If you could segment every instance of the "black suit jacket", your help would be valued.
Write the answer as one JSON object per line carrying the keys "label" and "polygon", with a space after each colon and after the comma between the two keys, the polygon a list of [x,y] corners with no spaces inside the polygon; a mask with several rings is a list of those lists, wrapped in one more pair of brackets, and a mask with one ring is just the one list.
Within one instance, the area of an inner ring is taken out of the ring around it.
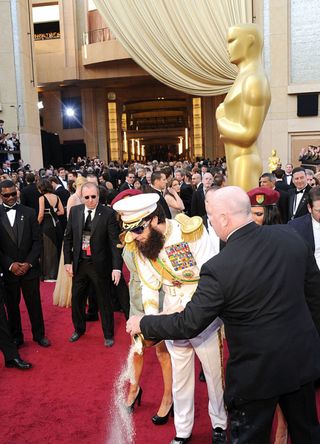
{"label": "black suit jacket", "polygon": [[119,191],[120,192],[124,191],[128,189],[133,189],[134,187],[132,186],[131,188],[129,185],[126,181],[120,186]]}
{"label": "black suit jacket", "polygon": [[[4,280],[15,280],[24,279],[22,280],[32,279],[39,276],[39,260],[41,248],[41,244],[40,229],[35,211],[32,209],[23,205],[17,205],[16,216],[16,220],[18,232],[18,239],[15,235],[3,206],[2,204],[0,207],[0,263],[4,273]],[[22,277],[18,277],[9,271],[9,268],[13,262],[26,262],[32,265],[29,271]]]}
{"label": "black suit jacket", "polygon": [[156,189],[151,186],[147,185],[145,189],[145,192],[148,193],[156,193],[160,196],[159,203],[163,209],[165,214],[165,216],[167,219],[171,219],[172,218],[170,210],[168,205],[162,193]]}
{"label": "black suit jacket", "polygon": [[205,197],[204,192],[202,187],[193,193],[191,205],[191,216],[201,216],[206,215],[205,202]]}
{"label": "black suit jacket", "polygon": [[308,200],[308,194],[311,189],[311,185],[307,185],[307,186],[300,202],[297,210],[294,216],[293,215],[293,211],[296,194],[296,192],[295,194],[296,189],[291,189],[288,191],[289,195],[288,204],[288,220],[289,220],[300,217],[306,214],[308,214],[308,206],[307,208]]}
{"label": "black suit jacket", "polygon": [[36,212],[37,216],[38,215],[39,209],[39,198],[41,195],[35,183],[32,183],[23,188],[20,194],[20,198],[21,204],[33,208]]}
{"label": "black suit jacket", "polygon": [[310,213],[292,220],[287,223],[296,230],[299,234],[306,242],[314,253],[315,249],[314,232],[313,234],[312,218]]}
{"label": "black suit jacket", "polygon": [[219,315],[224,322],[230,357],[227,365],[225,399],[228,405],[235,396],[250,400],[268,398],[297,390],[301,385],[315,380],[320,374],[320,339],[310,313],[310,309],[320,330],[320,274],[311,251],[297,233],[286,225],[258,226],[253,222],[239,229],[230,236],[224,249],[202,266],[200,279],[197,290],[183,312],[170,315],[146,316],[141,319],[141,331],[146,338],[169,339],[179,339],[195,337],[202,331]]}
{"label": "black suit jacket", "polygon": [[64,208],[66,208],[68,199],[69,199],[70,195],[69,191],[65,189],[63,185],[62,185],[57,188],[56,189],[54,192],[60,199]]}
{"label": "black suit jacket", "polygon": [[180,188],[180,197],[182,200],[184,204],[185,209],[185,213],[189,216],[191,215],[191,205],[193,193],[193,190],[192,185],[182,182]]}
{"label": "black suit jacket", "polygon": [[[99,204],[96,209],[95,215],[92,221],[90,244],[93,265],[98,273],[106,275],[113,269],[122,270],[122,259],[120,250],[117,246],[119,242],[119,227],[114,210],[106,206]],[[82,234],[84,222],[84,205],[82,204],[71,208],[64,238],[64,260],[65,264],[73,264],[73,269],[75,275],[78,267],[81,254],[82,240]]]}

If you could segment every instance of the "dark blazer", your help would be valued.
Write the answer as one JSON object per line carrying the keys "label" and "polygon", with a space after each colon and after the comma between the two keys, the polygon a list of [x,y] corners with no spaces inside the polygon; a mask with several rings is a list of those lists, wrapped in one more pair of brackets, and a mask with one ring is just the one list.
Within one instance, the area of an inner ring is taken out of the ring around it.
{"label": "dark blazer", "polygon": [[291,219],[300,217],[306,214],[308,214],[308,209],[307,205],[308,201],[308,194],[311,189],[311,185],[307,185],[303,197],[300,202],[299,206],[294,216],[293,217],[293,212],[294,204],[296,193],[296,189],[291,189],[288,191],[289,195],[288,204],[288,220],[292,220]]}
{"label": "dark blazer", "polygon": [[[94,217],[92,221],[90,245],[93,265],[98,272],[104,275],[108,274],[113,269],[122,270],[122,259],[120,250],[117,246],[119,242],[119,226],[114,212],[111,208],[98,204]],[[65,264],[73,264],[73,271],[75,275],[78,268],[81,253],[82,239],[82,233],[84,222],[84,205],[82,204],[71,208],[64,238],[64,260]]]}
{"label": "dark blazer", "polygon": [[[5,280],[25,280],[32,279],[39,276],[39,260],[41,248],[40,228],[38,223],[36,214],[34,210],[23,205],[17,204],[16,217],[18,235],[17,239],[5,211],[3,205],[0,205],[0,263],[3,270]],[[26,262],[32,265],[29,271],[22,277],[18,277],[9,271],[9,268],[13,262]]]}
{"label": "dark blazer", "polygon": [[275,189],[280,192],[281,191],[288,191],[291,187],[283,180],[277,180],[275,183]]}
{"label": "dark blazer", "polygon": [[141,319],[141,330],[145,338],[170,339],[194,338],[202,331],[219,315],[224,323],[230,356],[227,364],[225,398],[228,405],[236,397],[252,400],[265,399],[298,390],[301,386],[318,378],[320,374],[320,338],[311,316],[310,311],[320,332],[320,300],[319,296],[320,276],[313,254],[297,233],[286,225],[258,226],[253,222],[239,229],[230,236],[224,249],[202,266],[200,279],[197,290],[183,312],[170,315],[146,316]]}
{"label": "dark blazer", "polygon": [[64,208],[66,208],[68,199],[69,199],[70,195],[69,191],[65,189],[63,185],[62,185],[57,188],[56,189],[54,192],[60,199]]}
{"label": "dark blazer", "polygon": [[206,214],[205,205],[205,197],[203,187],[193,193],[191,205],[191,216],[201,216],[201,217]]}
{"label": "dark blazer", "polygon": [[310,247],[314,254],[315,249],[314,232],[313,234],[312,218],[310,213],[292,220],[287,223],[296,230],[299,234],[307,243]]}
{"label": "dark blazer", "polygon": [[39,198],[41,195],[35,183],[32,183],[23,188],[20,194],[20,200],[23,205],[33,208],[36,212],[37,216],[39,212]]}
{"label": "dark blazer", "polygon": [[286,224],[288,220],[288,208],[289,196],[288,192],[276,188],[280,195],[279,199],[277,203],[277,206],[281,215],[282,223]]}
{"label": "dark blazer", "polygon": [[156,193],[160,196],[159,203],[163,209],[165,214],[165,216],[167,219],[171,219],[172,218],[170,210],[168,205],[162,193],[156,189],[151,186],[147,185],[146,184],[145,191],[147,193]]}
{"label": "dark blazer", "polygon": [[189,216],[191,215],[191,205],[193,193],[193,190],[192,185],[182,182],[180,188],[180,197],[182,200],[184,204],[185,209],[185,213]]}
{"label": "dark blazer", "polygon": [[120,192],[124,191],[128,189],[132,189],[135,187],[131,186],[131,188],[128,183],[125,181],[126,182],[122,183],[119,189],[119,193]]}

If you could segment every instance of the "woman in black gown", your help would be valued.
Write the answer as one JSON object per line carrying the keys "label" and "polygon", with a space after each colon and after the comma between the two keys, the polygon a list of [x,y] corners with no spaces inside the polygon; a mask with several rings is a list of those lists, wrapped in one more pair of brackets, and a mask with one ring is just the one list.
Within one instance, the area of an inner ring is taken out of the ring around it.
{"label": "woman in black gown", "polygon": [[51,184],[47,179],[43,179],[39,184],[39,190],[42,195],[39,198],[39,208],[38,221],[41,227],[42,233],[42,251],[40,260],[41,262],[41,279],[45,281],[55,281],[57,277],[63,234],[59,217],[64,214],[64,209],[61,201],[58,196],[53,193],[53,189]]}

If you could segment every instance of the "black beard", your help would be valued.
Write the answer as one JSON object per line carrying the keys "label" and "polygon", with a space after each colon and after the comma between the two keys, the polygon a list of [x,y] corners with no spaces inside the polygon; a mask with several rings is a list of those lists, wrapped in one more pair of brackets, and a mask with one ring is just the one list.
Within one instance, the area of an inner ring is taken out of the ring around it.
{"label": "black beard", "polygon": [[139,250],[142,255],[147,258],[152,260],[156,260],[158,257],[160,252],[163,247],[165,242],[165,238],[163,234],[157,230],[152,227],[150,227],[150,231],[149,238],[145,241],[143,243],[136,240],[136,243]]}

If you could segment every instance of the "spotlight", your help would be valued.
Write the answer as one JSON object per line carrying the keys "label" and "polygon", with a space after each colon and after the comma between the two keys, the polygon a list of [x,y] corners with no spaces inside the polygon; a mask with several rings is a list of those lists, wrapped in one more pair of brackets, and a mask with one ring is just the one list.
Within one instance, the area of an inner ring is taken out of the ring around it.
{"label": "spotlight", "polygon": [[73,108],[69,107],[67,107],[65,112],[66,116],[70,117],[74,117],[75,115],[75,110]]}
{"label": "spotlight", "polygon": [[44,106],[43,101],[38,101],[38,104],[37,105],[39,110],[44,108]]}

